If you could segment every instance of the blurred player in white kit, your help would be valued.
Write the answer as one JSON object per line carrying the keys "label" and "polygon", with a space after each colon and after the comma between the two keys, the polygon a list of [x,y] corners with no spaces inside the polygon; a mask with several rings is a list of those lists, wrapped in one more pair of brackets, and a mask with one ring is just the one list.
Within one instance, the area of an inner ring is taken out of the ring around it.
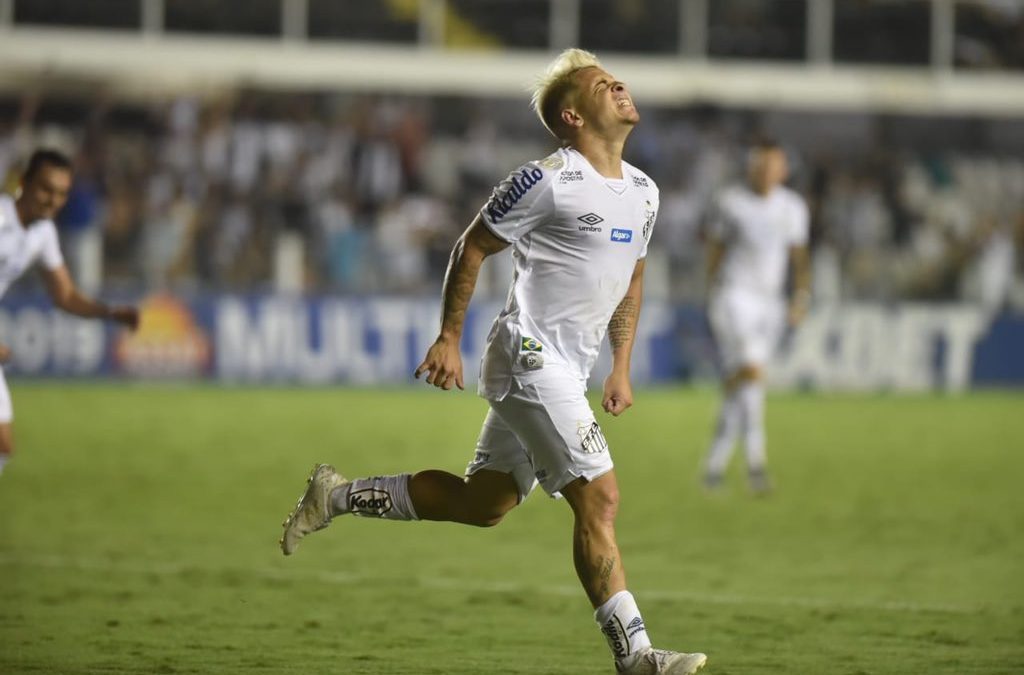
{"label": "blurred player in white kit", "polygon": [[[138,312],[133,306],[112,307],[87,297],[77,289],[64,263],[53,219],[65,204],[72,181],[71,163],[64,155],[56,151],[42,149],[32,154],[22,176],[17,196],[0,195],[0,298],[4,295],[12,284],[30,267],[39,264],[50,296],[57,307],[76,316],[114,320],[133,329],[138,326]],[[0,366],[0,473],[10,458],[14,448],[12,431],[13,411],[10,392]],[[9,346],[0,344],[0,364],[7,362],[12,356]]]}
{"label": "blurred player in white kit", "polygon": [[415,375],[444,390],[464,387],[460,343],[465,315],[482,261],[511,245],[515,272],[505,308],[493,323],[482,359],[479,392],[491,405],[464,477],[438,470],[347,481],[327,465],[317,465],[298,504],[283,526],[282,551],[292,554],[303,536],[327,526],[332,518],[344,514],[391,519],[448,521],[485,527],[496,525],[539,484],[550,496],[563,496],[575,514],[573,545],[575,568],[612,652],[617,672],[639,675],[694,673],[705,664],[706,656],[653,649],[634,598],[628,591],[613,526],[620,497],[607,443],[585,396],[586,384],[606,331],[614,354],[612,372],[604,382],[603,409],[616,417],[631,406],[630,358],[641,302],[645,257],[658,206],[658,190],[651,178],[622,160],[623,145],[640,116],[625,85],[604,70],[591,53],[569,49],[553,61],[534,92],[533,105],[546,127],[564,146],[545,159],[530,162],[510,174],[454,246],[444,284],[441,331]]}
{"label": "blurred player in white kit", "polygon": [[[744,443],[750,488],[756,493],[767,493],[772,487],[766,471],[764,370],[779,341],[786,324],[794,328],[805,316],[810,300],[810,274],[807,247],[809,228],[808,208],[800,195],[783,185],[789,174],[785,150],[770,140],[752,147],[748,154],[746,183],[727,188],[716,198],[707,223],[708,314],[723,373],[723,399],[704,469],[704,485],[712,490],[720,486],[735,444],[741,437]],[[787,304],[785,294],[788,263],[792,268],[792,290]]]}

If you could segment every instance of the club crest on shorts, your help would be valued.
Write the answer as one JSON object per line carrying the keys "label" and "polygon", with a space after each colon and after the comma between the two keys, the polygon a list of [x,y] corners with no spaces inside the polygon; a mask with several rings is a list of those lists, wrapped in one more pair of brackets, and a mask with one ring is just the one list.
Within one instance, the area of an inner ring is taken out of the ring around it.
{"label": "club crest on shorts", "polygon": [[607,443],[599,425],[596,421],[583,421],[578,422],[577,431],[581,441],[582,452],[585,454],[598,454],[607,450]]}

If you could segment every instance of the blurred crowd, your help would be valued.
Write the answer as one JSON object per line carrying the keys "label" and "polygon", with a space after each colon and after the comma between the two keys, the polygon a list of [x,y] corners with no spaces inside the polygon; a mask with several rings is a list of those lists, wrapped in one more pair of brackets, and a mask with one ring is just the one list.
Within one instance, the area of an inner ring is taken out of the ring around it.
{"label": "blurred crowd", "polygon": [[[245,92],[222,98],[180,97],[172,100],[135,102],[85,94],[0,98],[0,176],[12,192],[21,163],[39,144],[65,149],[75,158],[76,181],[59,225],[68,262],[84,285],[129,291],[167,289],[177,292],[292,290],[341,293],[437,293],[452,243],[500,180],[519,163],[544,156],[555,147],[524,104],[499,101]],[[823,301],[967,301],[1024,312],[1024,155],[1023,148],[973,143],[970,152],[932,138],[905,147],[882,135],[868,144],[821,137],[820,130],[841,124],[818,124],[818,137],[794,125],[777,137],[790,149],[794,185],[811,205],[816,296]],[[683,301],[699,301],[704,293],[701,235],[703,214],[716,191],[741,177],[745,144],[755,135],[773,131],[773,122],[758,112],[698,108],[650,111],[628,145],[628,159],[648,172],[662,187],[662,204],[651,261],[652,292]],[[501,296],[508,281],[509,262],[497,258],[485,270],[481,292]]]}

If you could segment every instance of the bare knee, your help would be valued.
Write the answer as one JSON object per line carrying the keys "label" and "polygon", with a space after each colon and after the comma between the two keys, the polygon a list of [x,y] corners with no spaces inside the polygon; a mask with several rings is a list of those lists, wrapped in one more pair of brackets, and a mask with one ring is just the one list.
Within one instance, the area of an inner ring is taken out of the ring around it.
{"label": "bare knee", "polygon": [[467,478],[465,484],[466,498],[463,502],[464,506],[462,522],[474,526],[485,528],[493,527],[499,524],[507,513],[519,503],[518,487],[510,475],[491,471],[480,471]]}
{"label": "bare knee", "polygon": [[749,382],[756,382],[761,380],[763,375],[761,367],[756,364],[748,364],[742,366],[732,373],[726,382],[726,389],[733,390]]}
{"label": "bare knee", "polygon": [[485,528],[493,527],[501,523],[507,513],[516,505],[515,501],[510,502],[504,499],[472,501],[467,505],[464,522],[470,525]]}
{"label": "bare knee", "polygon": [[11,424],[5,423],[0,425],[0,455],[9,455],[13,453],[14,449],[14,445]]}
{"label": "bare knee", "polygon": [[586,525],[607,526],[613,524],[617,515],[620,498],[617,482],[612,474],[608,474],[588,483],[580,478],[562,491],[567,496],[579,522]]}
{"label": "bare knee", "polygon": [[483,528],[489,528],[498,525],[504,518],[507,511],[501,512],[495,510],[490,512],[476,512],[467,514],[466,524]]}
{"label": "bare knee", "polygon": [[619,504],[619,493],[616,484],[609,487],[602,487],[595,495],[590,506],[589,510],[592,520],[602,523],[613,523],[617,515]]}

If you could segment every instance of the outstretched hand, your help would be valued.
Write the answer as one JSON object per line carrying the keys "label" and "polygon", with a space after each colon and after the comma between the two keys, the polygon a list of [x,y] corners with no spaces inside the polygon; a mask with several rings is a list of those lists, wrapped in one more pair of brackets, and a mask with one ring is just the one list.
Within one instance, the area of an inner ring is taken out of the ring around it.
{"label": "outstretched hand", "polygon": [[460,389],[464,389],[463,370],[458,341],[440,335],[429,349],[423,361],[415,371],[414,375],[417,379],[426,372],[426,382],[441,389],[450,390],[453,384]]}
{"label": "outstretched hand", "polygon": [[10,359],[12,355],[11,349],[7,345],[0,343],[0,364],[7,363]]}
{"label": "outstretched hand", "polygon": [[602,401],[602,408],[614,416],[618,416],[632,405],[633,401],[632,391],[628,376],[623,376],[614,372],[605,379]]}
{"label": "outstretched hand", "polygon": [[137,329],[139,325],[139,312],[137,308],[133,306],[116,306],[110,308],[108,316],[109,319],[121,324],[133,331]]}

